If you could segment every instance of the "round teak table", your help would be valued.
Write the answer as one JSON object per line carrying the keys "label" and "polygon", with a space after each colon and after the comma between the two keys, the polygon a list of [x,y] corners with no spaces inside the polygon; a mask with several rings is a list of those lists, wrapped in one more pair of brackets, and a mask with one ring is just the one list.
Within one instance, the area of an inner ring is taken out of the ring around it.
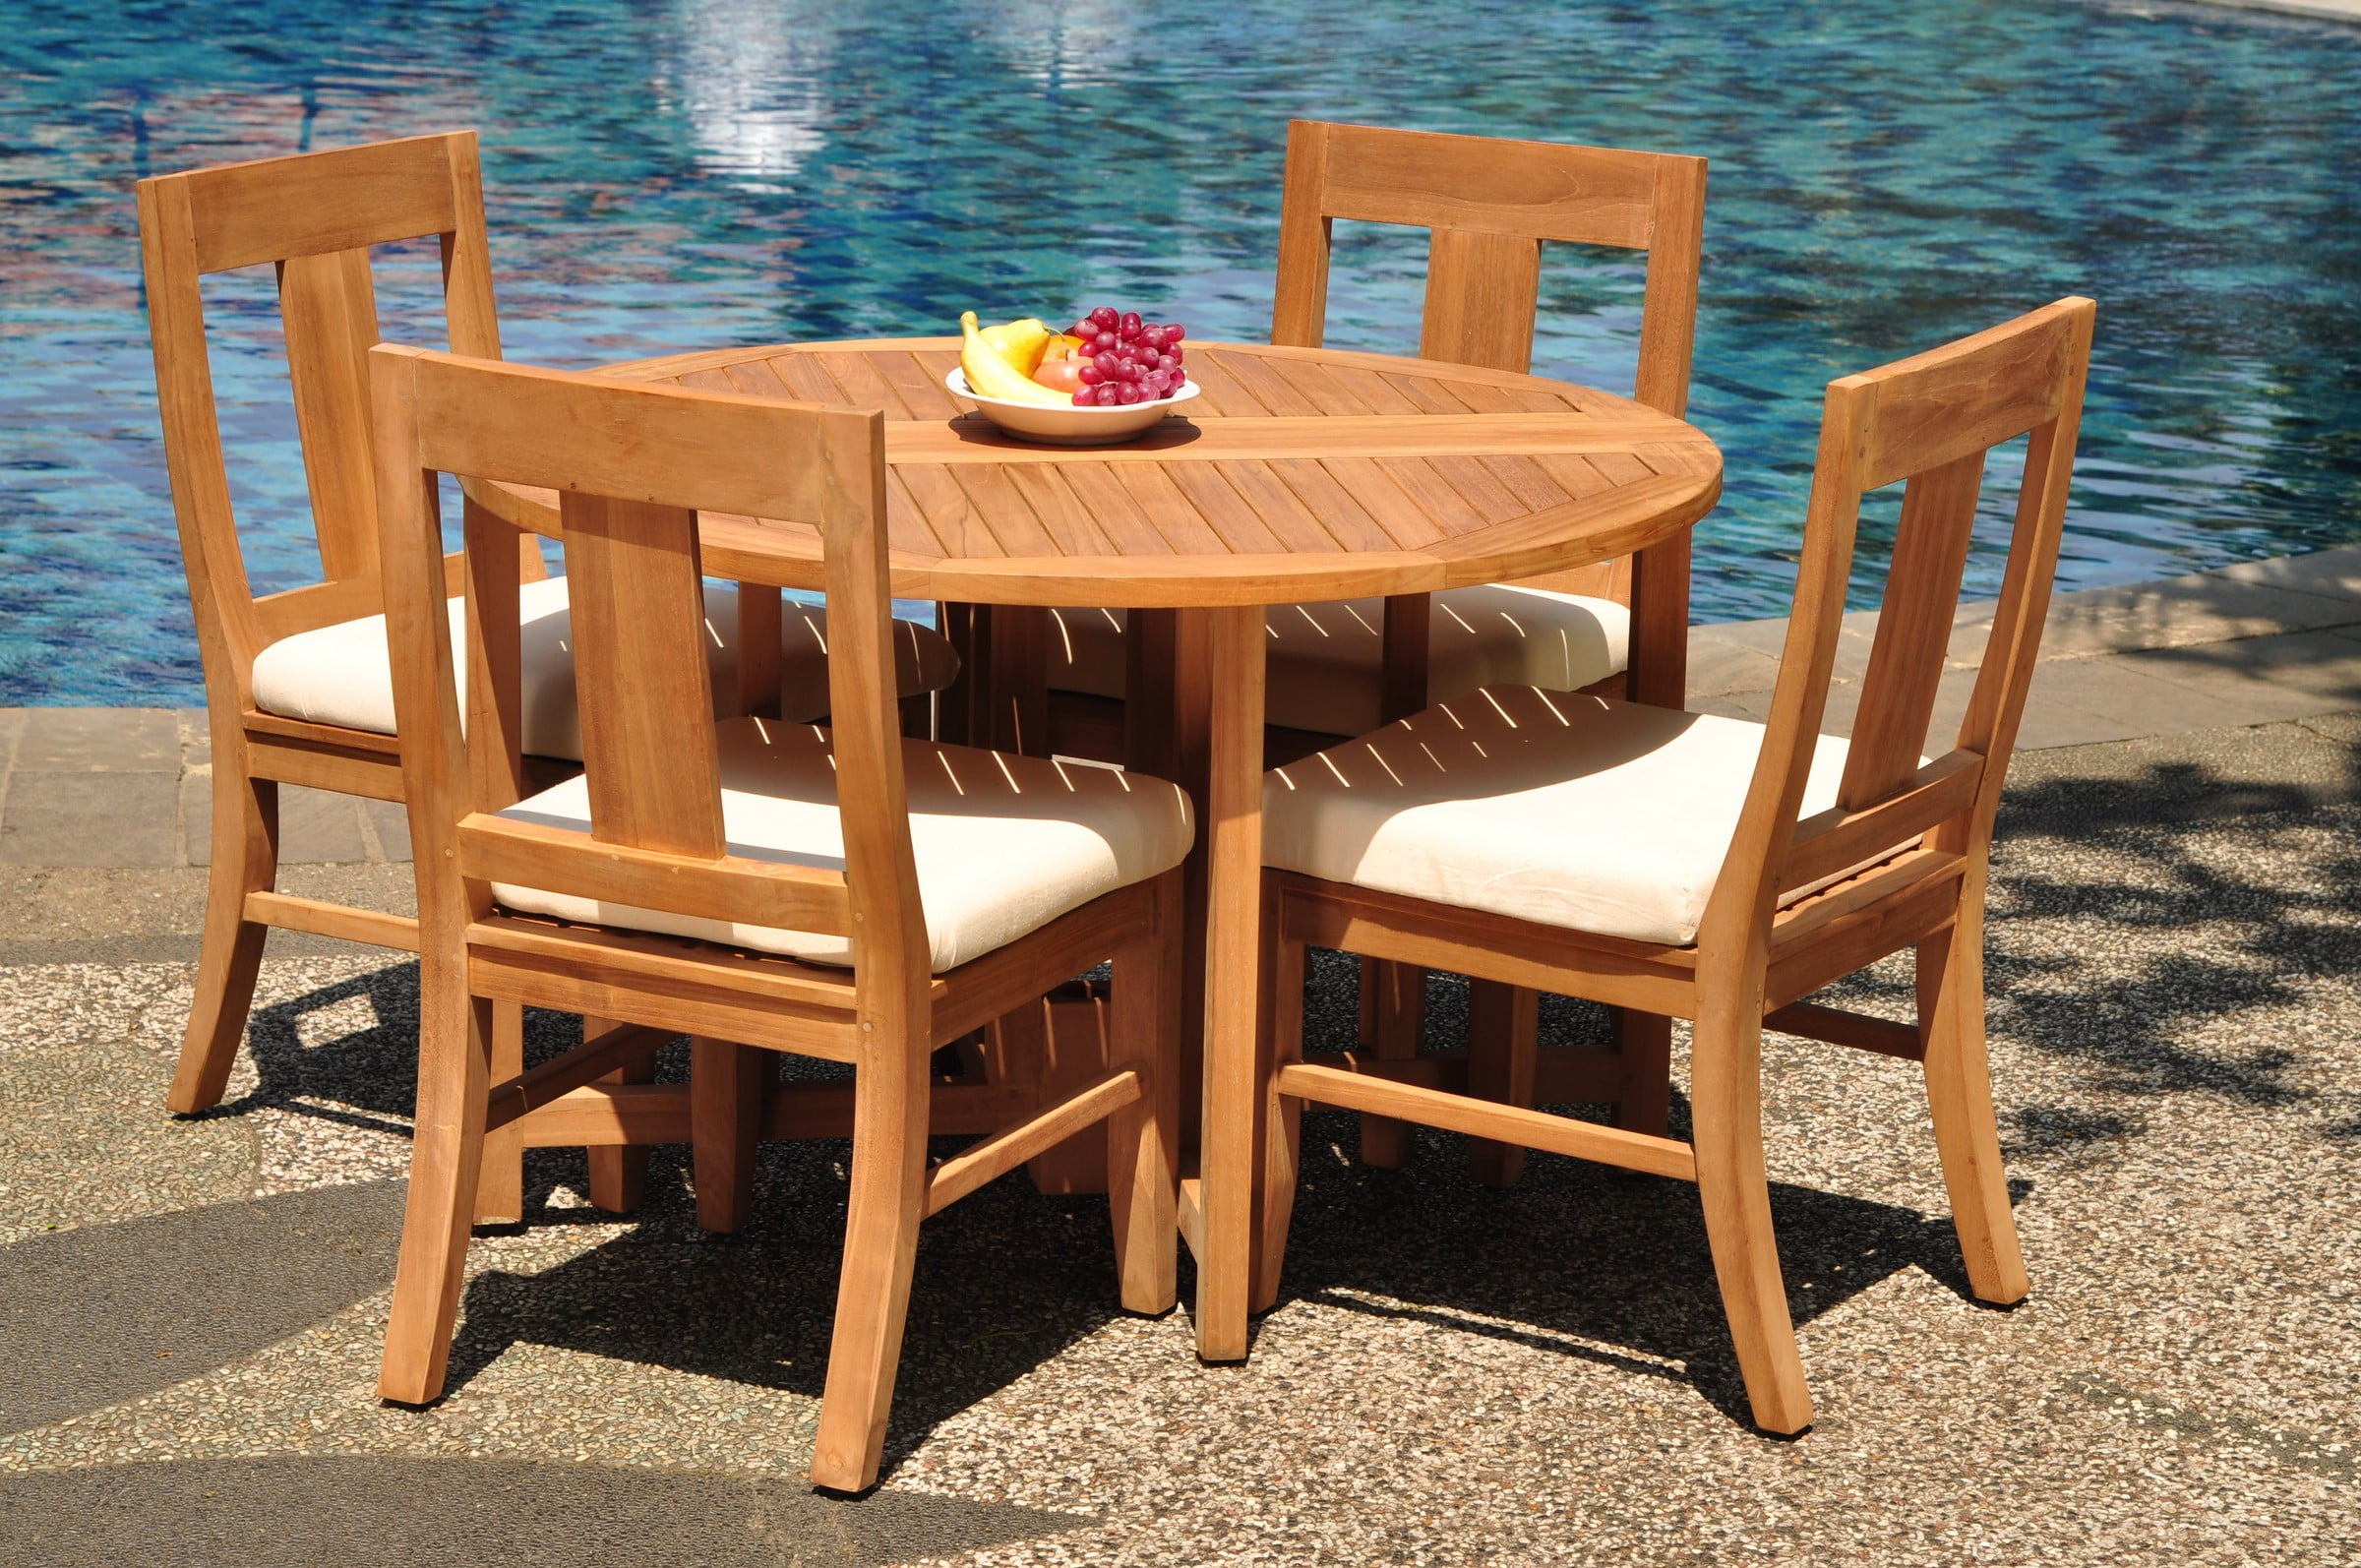
{"label": "round teak table", "polygon": [[[1182,1228],[1199,1258],[1199,1324],[1244,1324],[1249,1259],[1205,1256],[1207,1205],[1237,1210],[1226,1234],[1243,1236],[1252,1183],[1266,605],[1407,594],[1540,575],[1634,554],[1631,694],[1679,706],[1687,594],[1687,532],[1720,495],[1721,454],[1692,425],[1622,397],[1531,376],[1375,354],[1188,341],[1185,365],[1202,395],[1140,440],[1112,448],[1056,448],[1009,441],[943,389],[959,340],[945,337],[736,348],[635,363],[610,375],[885,412],[890,568],[895,596],[981,605],[1123,607],[1129,609],[1127,760],[1192,790],[1204,824],[1189,883],[1202,915],[1188,969],[1204,1021],[1201,1178],[1183,1183]],[[704,567],[714,575],[807,590],[820,586],[818,539],[811,527],[710,514],[699,521]],[[517,520],[557,532],[551,497],[512,491]],[[1243,1342],[1199,1344],[1206,1359],[1241,1358]]]}

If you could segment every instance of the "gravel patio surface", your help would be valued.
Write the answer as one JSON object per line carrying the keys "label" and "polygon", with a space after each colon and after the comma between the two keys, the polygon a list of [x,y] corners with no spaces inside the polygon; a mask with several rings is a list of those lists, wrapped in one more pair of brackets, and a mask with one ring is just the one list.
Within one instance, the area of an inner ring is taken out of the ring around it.
{"label": "gravel patio surface", "polygon": [[[766,1145],[752,1230],[725,1240],[696,1231],[683,1160],[659,1152],[644,1213],[618,1223],[586,1208],[578,1150],[531,1157],[529,1225],[477,1237],[449,1398],[421,1413],[373,1398],[408,1143],[415,966],[322,942],[275,947],[229,1103],[190,1121],[160,1112],[187,999],[199,868],[0,870],[0,1559],[13,1563],[2361,1563],[2361,715],[2024,754],[2004,809],[1990,930],[1991,1031],[2006,1148],[2035,1292],[2014,1312],[1968,1301],[1912,1065],[1775,1037],[1765,1057],[1774,1206],[1820,1424],[1796,1442],[1750,1432],[1690,1188],[1536,1155],[1521,1185],[1496,1193],[1467,1179],[1463,1140],[1430,1133],[1406,1172],[1362,1169],[1349,1116],[1307,1117],[1305,1176],[1284,1296],[1242,1368],[1198,1365],[1185,1313],[1145,1321],[1116,1311],[1104,1200],[1045,1198],[1014,1176],[952,1208],[926,1231],[883,1485],[848,1503],[805,1486],[841,1235],[844,1147]],[[1314,1043],[1347,1043],[1354,979],[1338,962],[1315,975]],[[1854,1005],[1905,1006],[1907,964],[1853,982]],[[394,893],[397,868],[359,864],[302,876]],[[1560,1039],[1602,1027],[1592,1009],[1557,1002],[1544,1017]],[[1438,982],[1435,1028],[1458,1028],[1462,994]]]}

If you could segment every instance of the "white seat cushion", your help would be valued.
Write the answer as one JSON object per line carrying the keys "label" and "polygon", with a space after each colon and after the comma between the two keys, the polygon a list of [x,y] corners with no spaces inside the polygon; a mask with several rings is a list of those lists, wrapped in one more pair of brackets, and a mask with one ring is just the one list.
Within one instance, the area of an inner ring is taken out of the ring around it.
{"label": "white seat cushion", "polygon": [[[1756,723],[1525,688],[1488,688],[1266,774],[1263,822],[1265,864],[1325,879],[1568,929],[1673,945],[1692,944],[1735,829],[1765,731]],[[1848,749],[1843,739],[1819,739],[1800,810],[1807,816],[1834,805]]]}
{"label": "white seat cushion", "polygon": [[[257,708],[286,717],[390,735],[396,732],[385,617],[374,615],[302,633],[270,645],[254,660],[253,683]],[[581,745],[573,671],[566,577],[520,584],[521,747],[534,755],[579,759]],[[827,712],[825,611],[790,603],[783,616],[782,711],[799,720],[817,719]],[[957,673],[958,657],[947,640],[929,629],[895,622],[898,690],[906,695],[941,689]],[[704,588],[707,645],[717,703],[728,701],[735,692],[737,605],[736,589],[709,581]],[[457,677],[465,683],[463,602],[454,597],[449,608]]]}
{"label": "white seat cushion", "polygon": [[[1107,892],[1149,878],[1180,863],[1194,840],[1188,796],[1173,783],[1134,773],[908,740],[903,751],[914,856],[934,973],[943,973],[1007,943]],[[775,862],[843,868],[830,734],[816,727],[742,719],[718,725],[725,834],[732,854]],[[508,909],[582,923],[674,935],[841,966],[853,957],[846,937],[725,923],[496,882],[493,897]],[[587,831],[587,782],[578,776],[512,807],[503,815]]]}
{"label": "white seat cushion", "polygon": [[[1629,611],[1615,601],[1512,585],[1479,585],[1430,595],[1429,700],[1448,700],[1486,685],[1530,685],[1555,691],[1576,691],[1628,667]],[[1382,598],[1273,607],[1268,614],[1266,719],[1272,724],[1325,734],[1358,734],[1382,723]],[[1050,685],[1057,690],[1119,697],[1123,694],[1123,611],[1089,608],[1054,611]]]}

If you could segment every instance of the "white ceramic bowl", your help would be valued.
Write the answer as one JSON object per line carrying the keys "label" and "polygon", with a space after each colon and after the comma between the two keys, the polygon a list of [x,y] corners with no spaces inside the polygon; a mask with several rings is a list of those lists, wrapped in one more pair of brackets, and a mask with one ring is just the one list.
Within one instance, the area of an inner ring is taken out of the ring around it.
{"label": "white ceramic bowl", "polygon": [[982,414],[1005,434],[1029,442],[1066,446],[1108,445],[1136,437],[1199,394],[1198,384],[1187,380],[1172,397],[1116,407],[1035,404],[983,396],[970,391],[962,370],[954,367],[944,378],[944,388],[956,396],[975,405]]}

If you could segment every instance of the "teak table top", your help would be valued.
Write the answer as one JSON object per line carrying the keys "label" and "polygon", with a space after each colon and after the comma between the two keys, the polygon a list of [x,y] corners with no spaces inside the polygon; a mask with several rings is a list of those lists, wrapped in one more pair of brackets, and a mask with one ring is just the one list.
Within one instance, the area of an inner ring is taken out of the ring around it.
{"label": "teak table top", "polygon": [[[885,411],[893,591],[900,597],[985,603],[1172,606],[1250,605],[1425,591],[1529,576],[1623,555],[1685,530],[1712,508],[1721,490],[1721,453],[1696,428],[1625,398],[1533,376],[1351,351],[1189,341],[1185,368],[1203,391],[1186,411],[1130,444],[1082,450],[1008,441],[942,388],[957,360],[955,337],[759,346],[695,353],[614,367],[610,375]],[[808,527],[708,514],[700,530],[706,570],[714,575],[794,587],[818,586],[817,536]],[[550,493],[510,492],[554,532]]]}

